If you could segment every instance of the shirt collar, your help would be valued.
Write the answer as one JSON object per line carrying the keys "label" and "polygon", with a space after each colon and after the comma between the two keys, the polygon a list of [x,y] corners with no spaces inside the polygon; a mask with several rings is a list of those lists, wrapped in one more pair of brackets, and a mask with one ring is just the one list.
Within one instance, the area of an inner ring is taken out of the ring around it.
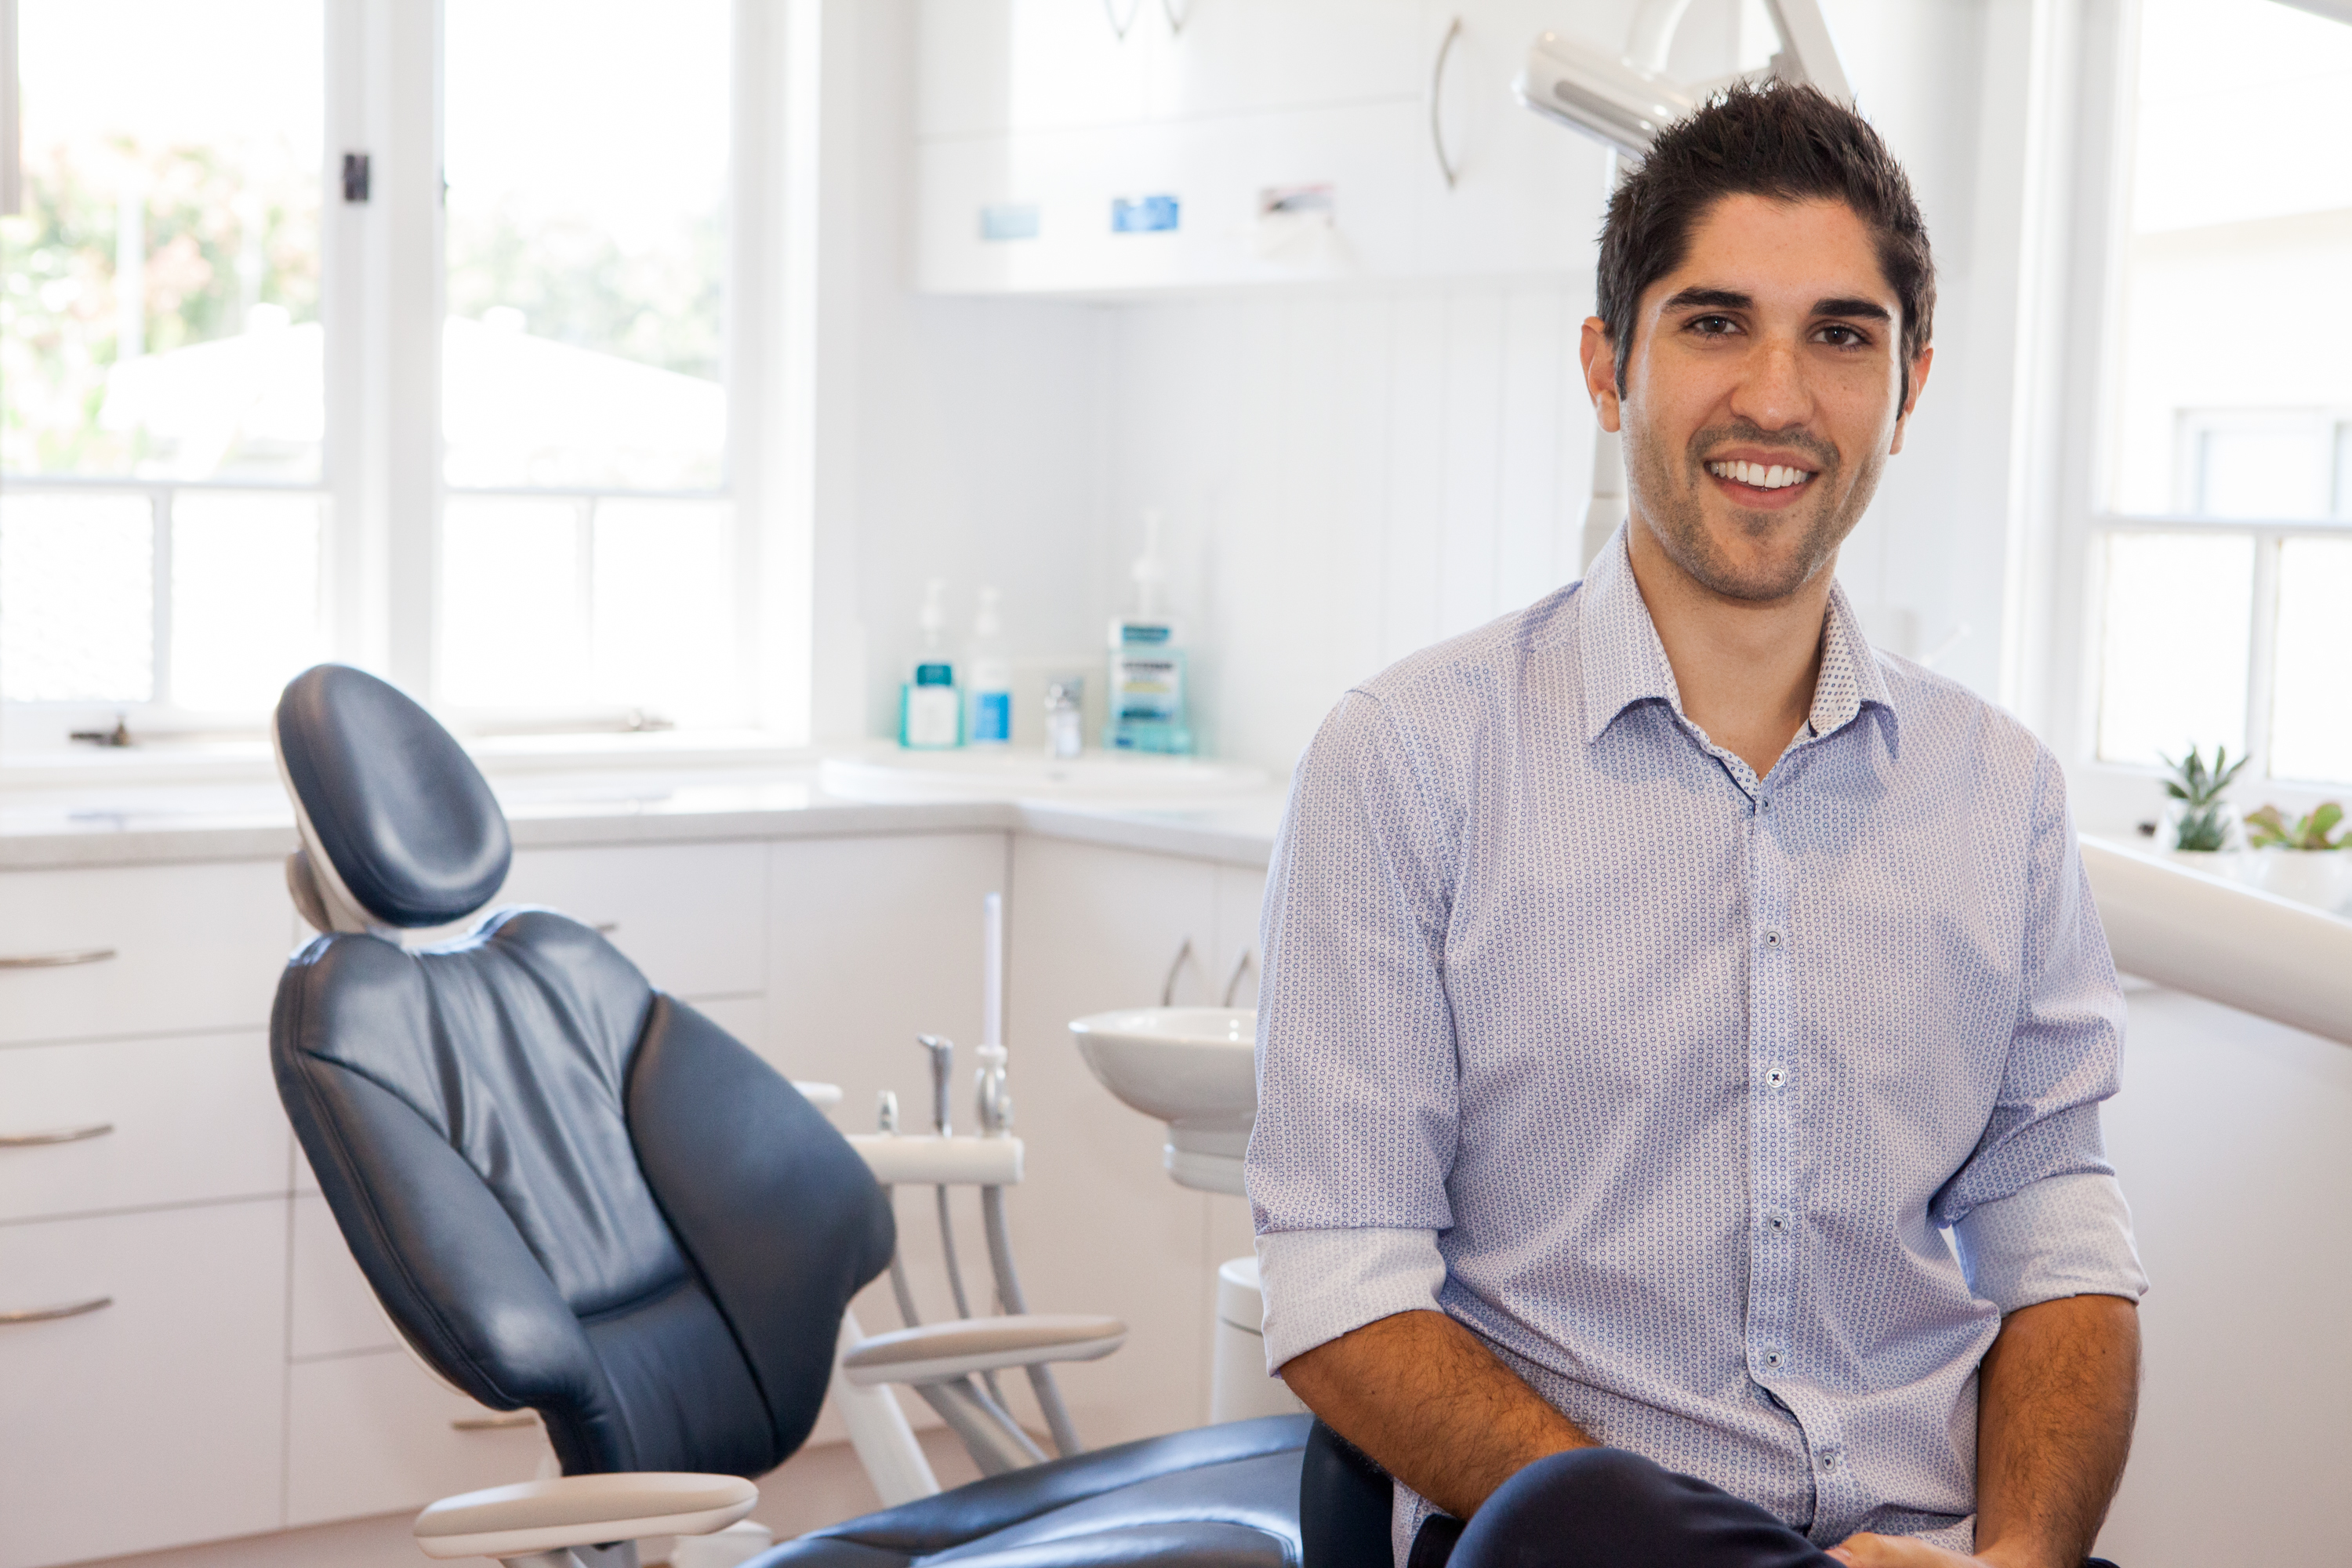
{"label": "shirt collar", "polygon": [[[1580,584],[1577,636],[1582,677],[1583,733],[1588,743],[1595,742],[1625,709],[1648,700],[1666,702],[1679,717],[1684,712],[1673,671],[1632,571],[1625,524],[1621,523]],[[1853,721],[1866,706],[1878,709],[1892,730],[1895,713],[1884,674],[1842,585],[1833,584],[1825,621],[1822,664],[1809,715],[1809,728],[1815,736],[1826,736]]]}

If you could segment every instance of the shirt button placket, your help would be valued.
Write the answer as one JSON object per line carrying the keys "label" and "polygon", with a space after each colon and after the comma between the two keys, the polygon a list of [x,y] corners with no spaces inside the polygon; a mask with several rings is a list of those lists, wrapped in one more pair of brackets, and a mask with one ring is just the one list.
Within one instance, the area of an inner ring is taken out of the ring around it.
{"label": "shirt button placket", "polygon": [[1769,795],[1759,793],[1748,819],[1749,1021],[1750,1193],[1753,1237],[1748,1315],[1751,1363],[1776,1384],[1793,1373],[1792,1303],[1801,1207],[1790,1182],[1796,1167],[1788,1066],[1794,1045],[1793,978],[1787,914],[1790,902],[1790,861],[1780,838],[1787,825]]}

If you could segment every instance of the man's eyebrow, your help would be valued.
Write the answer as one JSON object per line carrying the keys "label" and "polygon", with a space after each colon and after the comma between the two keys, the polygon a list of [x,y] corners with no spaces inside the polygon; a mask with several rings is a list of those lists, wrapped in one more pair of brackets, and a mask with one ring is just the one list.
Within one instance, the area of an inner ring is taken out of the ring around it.
{"label": "man's eyebrow", "polygon": [[1885,322],[1892,321],[1891,313],[1882,305],[1864,298],[1829,298],[1816,301],[1812,310],[1813,315],[1868,320]]}
{"label": "man's eyebrow", "polygon": [[1664,301],[1660,308],[1663,312],[1692,308],[1746,310],[1753,307],[1754,301],[1751,296],[1738,291],[1711,288],[1694,287],[1685,289]]}

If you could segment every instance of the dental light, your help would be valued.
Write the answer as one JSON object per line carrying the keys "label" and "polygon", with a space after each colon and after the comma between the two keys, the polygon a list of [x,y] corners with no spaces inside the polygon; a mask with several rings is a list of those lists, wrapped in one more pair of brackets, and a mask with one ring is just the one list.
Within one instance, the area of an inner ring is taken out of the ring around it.
{"label": "dental light", "polygon": [[[1639,157],[1663,125],[1689,112],[1706,92],[1735,79],[1685,85],[1664,74],[1669,46],[1691,0],[1644,0],[1633,23],[1626,53],[1617,56],[1579,40],[1547,31],[1532,45],[1514,90],[1529,110],[1593,137],[1623,156]],[[1783,80],[1811,83],[1838,100],[1851,95],[1816,0],[1764,0],[1782,47],[1772,58],[1769,74]]]}

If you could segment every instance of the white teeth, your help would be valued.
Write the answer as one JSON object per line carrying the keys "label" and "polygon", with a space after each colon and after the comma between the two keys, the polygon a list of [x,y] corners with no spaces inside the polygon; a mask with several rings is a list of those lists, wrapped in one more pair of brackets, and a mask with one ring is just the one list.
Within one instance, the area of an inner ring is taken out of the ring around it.
{"label": "white teeth", "polygon": [[1779,489],[1799,484],[1812,477],[1811,472],[1792,466],[1772,465],[1769,467],[1742,460],[1733,460],[1708,464],[1708,470],[1717,476],[1760,489]]}

